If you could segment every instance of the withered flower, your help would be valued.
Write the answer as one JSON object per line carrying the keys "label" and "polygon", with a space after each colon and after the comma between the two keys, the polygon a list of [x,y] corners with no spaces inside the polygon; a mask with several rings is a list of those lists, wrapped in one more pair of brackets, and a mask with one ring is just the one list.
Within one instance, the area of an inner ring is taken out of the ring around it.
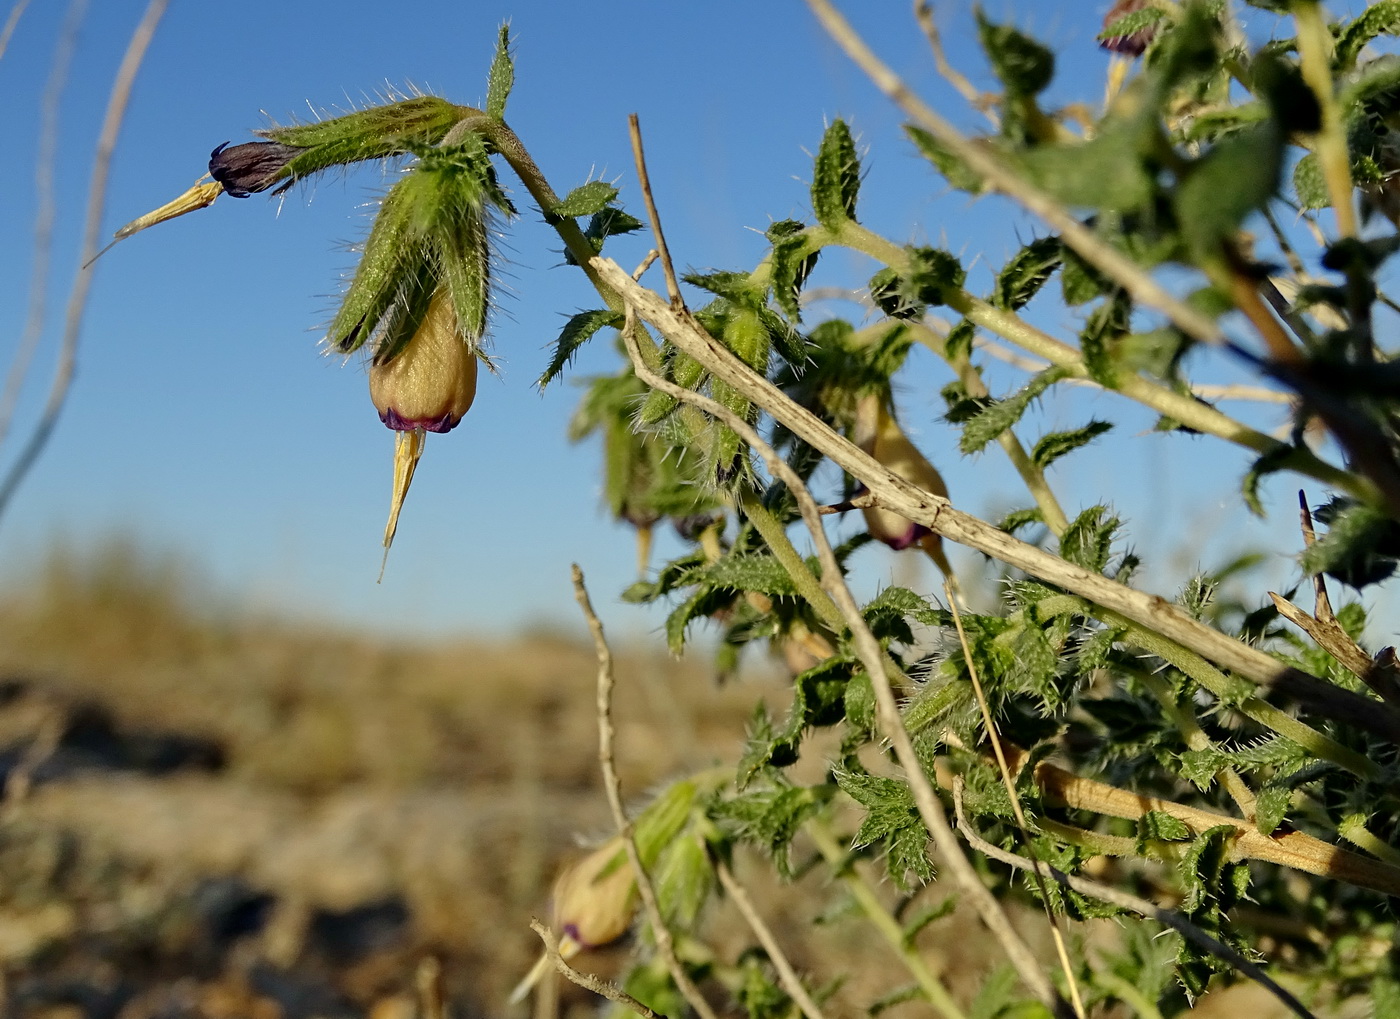
{"label": "withered flower", "polygon": [[560,953],[568,957],[578,952],[607,945],[621,937],[631,925],[636,906],[637,890],[635,878],[620,837],[614,837],[563,870],[555,883],[553,894],[553,916],[555,928],[561,935]]}
{"label": "withered flower", "polygon": [[267,141],[257,141],[231,146],[226,142],[212,151],[209,163],[209,173],[233,197],[243,198],[268,189],[281,181],[290,182],[286,177],[286,167],[294,158],[306,150],[302,147]]}

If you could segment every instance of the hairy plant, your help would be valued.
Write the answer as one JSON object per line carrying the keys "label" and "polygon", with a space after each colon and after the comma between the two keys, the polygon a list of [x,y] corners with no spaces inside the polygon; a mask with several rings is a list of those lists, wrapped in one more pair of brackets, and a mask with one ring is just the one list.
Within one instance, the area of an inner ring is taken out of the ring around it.
{"label": "hairy plant", "polygon": [[[812,159],[811,219],[774,222],[758,266],[675,276],[633,129],[639,181],[666,280],[654,290],[606,256],[608,238],[642,228],[610,184],[591,180],[559,199],[503,117],[514,72],[503,28],[484,111],[418,95],[317,124],[268,129],[263,141],[214,150],[209,183],[155,219],[367,159],[403,159],[325,342],[342,354],[369,344],[374,398],[385,424],[399,430],[395,517],[428,431],[448,431],[469,407],[490,309],[489,216],[514,214],[496,179],[499,163],[519,178],[602,302],[567,321],[539,384],[563,375],[581,344],[612,336],[625,356],[616,376],[591,379],[573,431],[603,434],[609,509],[644,532],[670,518],[690,547],[626,590],[628,601],[671,603],[665,639],[678,653],[698,623],[719,627],[722,673],[753,643],[779,650],[793,667],[791,707],[781,719],[756,711],[732,779],[685,779],[657,799],[669,813],[659,842],[654,808],[626,859],[609,843],[567,874],[558,916],[573,947],[591,942],[570,909],[601,909],[596,929],[615,936],[642,893],[650,931],[624,984],[630,998],[666,1015],[720,1008],[753,1016],[817,1015],[841,974],[796,974],[758,917],[755,954],[720,959],[704,947],[704,909],[720,888],[743,907],[728,861],[737,845],[757,846],[780,877],[826,868],[911,974],[869,1012],[917,998],[945,1016],[1068,1015],[1115,1005],[1148,1016],[1179,1013],[1212,985],[1256,978],[1297,1013],[1369,995],[1377,1015],[1400,1014],[1400,954],[1390,898],[1400,895],[1400,679],[1392,650],[1367,651],[1360,600],[1332,608],[1327,578],[1361,591],[1392,580],[1400,554],[1400,373],[1384,270],[1398,247],[1400,59],[1373,53],[1372,40],[1400,32],[1400,0],[1385,0],[1342,22],[1311,0],[1249,1],[1283,15],[1294,36],[1251,45],[1225,2],[1120,2],[1100,36],[1117,53],[1103,110],[1046,104],[1057,54],[1019,29],[978,15],[978,40],[1001,91],[978,99],[995,129],[967,138],[896,79],[825,0],[808,0],[827,30],[908,116],[907,140],[953,190],[1013,198],[1047,226],[997,271],[990,292],[973,292],[959,255],[890,240],[860,222],[860,157],[847,124],[831,122]],[[1306,487],[1299,561],[1314,597],[1310,613],[1288,592],[1216,598],[1228,568],[1196,577],[1170,598],[1134,586],[1141,557],[1166,558],[1176,534],[1127,548],[1110,478],[1065,509],[1051,471],[1115,425],[1083,413],[1077,427],[1027,438],[1027,410],[1053,390],[1071,405],[1076,386],[1102,390],[1158,414],[1160,426],[1251,451],[1236,510],[1261,514],[1260,479],[1287,472]],[[967,513],[900,425],[896,394],[916,343],[946,363],[944,426],[966,456],[997,445],[1025,483],[1026,504],[995,524]],[[918,949],[936,907],[892,913],[854,866],[866,859],[908,894],[950,883],[996,934],[1012,967],[987,977],[975,1001],[958,1001]],[[1224,412],[1191,376],[1197,350],[1237,363],[1291,403],[1292,430],[1277,439]],[[846,248],[882,265],[862,287],[874,319],[805,321],[804,287],[819,258]],[[861,606],[846,585],[871,539],[932,557],[949,576],[945,596],[890,586]],[[1002,573],[994,605],[969,607],[942,553],[944,542],[976,548]],[[1004,917],[1007,905],[1038,900],[1058,937],[1058,962],[1038,959]],[[1093,953],[1064,932],[1094,917],[1117,917],[1124,933],[1117,950]],[[1054,336],[1033,324],[1024,309],[1058,302],[1082,323],[1077,336]],[[983,377],[986,356],[1010,346],[1027,375],[999,393]],[[862,510],[868,533],[832,548],[821,521],[849,508]],[[794,766],[816,752],[828,755],[815,782]],[[814,752],[810,735],[821,728],[836,736]],[[619,809],[621,845],[633,836]]]}

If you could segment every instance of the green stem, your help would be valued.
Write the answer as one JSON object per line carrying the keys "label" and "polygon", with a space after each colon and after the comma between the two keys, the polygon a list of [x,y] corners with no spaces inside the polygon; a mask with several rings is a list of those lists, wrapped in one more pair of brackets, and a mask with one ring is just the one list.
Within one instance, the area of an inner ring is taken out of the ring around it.
{"label": "green stem", "polygon": [[1332,38],[1323,17],[1323,5],[1315,0],[1294,0],[1292,10],[1297,28],[1297,40],[1302,77],[1317,99],[1321,113],[1321,129],[1315,137],[1315,150],[1336,218],[1338,231],[1341,237],[1348,238],[1357,236],[1357,222],[1354,204],[1354,190],[1345,128],[1335,96],[1331,68]]}
{"label": "green stem", "polygon": [[1338,825],[1337,830],[1340,836],[1378,859],[1400,868],[1400,851],[1383,841],[1366,827],[1364,823],[1357,822],[1353,823],[1344,822]]}
{"label": "green stem", "polygon": [[739,497],[739,507],[761,535],[778,562],[783,566],[798,589],[799,594],[808,602],[825,624],[839,635],[847,626],[840,611],[789,539],[783,525],[762,503],[761,499],[756,493],[746,492]]}
{"label": "green stem", "polygon": [[1376,781],[1381,775],[1381,769],[1365,756],[1342,745],[1256,696],[1237,702],[1237,685],[1200,655],[1136,623],[1115,611],[1097,606],[1086,606],[1087,610],[1102,621],[1125,631],[1124,640],[1164,660],[1188,676],[1205,689],[1251,719],[1300,745],[1314,756],[1327,760],[1363,779]]}
{"label": "green stem", "polygon": [[[1306,449],[1292,447],[1247,426],[1211,406],[1150,381],[1134,373],[1123,373],[1114,391],[1171,418],[1196,431],[1212,435],[1260,454],[1285,453],[1281,465],[1374,505],[1381,499],[1373,483],[1327,463]],[[945,294],[946,305],[971,321],[1021,348],[1069,371],[1074,378],[1092,379],[1079,351],[1034,327],[1015,314],[997,308],[967,292],[958,289]],[[907,271],[908,255],[905,249],[850,220],[842,226],[831,241],[866,254],[898,271]]]}
{"label": "green stem", "polygon": [[1163,1019],[1162,1013],[1158,1009],[1133,983],[1107,970],[1101,970],[1094,975],[1096,982],[1115,997],[1133,1009],[1141,1019]]}
{"label": "green stem", "polygon": [[902,927],[881,902],[871,884],[865,879],[825,825],[815,820],[809,820],[804,828],[822,856],[844,884],[871,923],[899,956],[915,979],[929,1002],[948,1019],[967,1019],[941,981],[906,938]]}

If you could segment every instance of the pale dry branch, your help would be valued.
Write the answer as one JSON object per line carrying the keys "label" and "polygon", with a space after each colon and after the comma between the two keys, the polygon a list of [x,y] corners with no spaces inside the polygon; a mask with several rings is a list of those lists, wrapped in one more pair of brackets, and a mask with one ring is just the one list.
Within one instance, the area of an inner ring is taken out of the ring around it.
{"label": "pale dry branch", "polygon": [[1216,322],[1175,297],[1137,265],[1078,221],[1061,203],[1014,172],[986,148],[981,147],[917,97],[865,43],[829,0],[807,0],[809,6],[830,36],[865,73],[896,105],[997,191],[1007,195],[1048,224],[1081,257],[1123,287],[1137,302],[1160,310],[1187,334],[1206,343],[1223,344],[1227,339]]}
{"label": "pale dry branch", "polygon": [[1038,861],[1034,862],[1003,850],[983,840],[966,818],[963,809],[961,776],[953,779],[953,798],[959,829],[972,847],[991,858],[1021,871],[1038,871],[1041,867],[1056,882],[1079,893],[1155,920],[1174,929],[1199,946],[1231,964],[1267,989],[1288,1008],[1305,1019],[1315,1019],[1299,1000],[1234,949],[1207,934],[1180,914],[1155,905],[1149,901],[1095,881],[1068,874]]}
{"label": "pale dry branch", "polygon": [[824,1014],[806,990],[792,965],[765,921],[754,905],[745,888],[734,876],[723,860],[712,858],[715,871],[721,884],[740,913],[761,944],[778,973],[780,983],[808,1019],[825,1019]]}
{"label": "pale dry branch", "polygon": [[[79,265],[87,266],[98,251],[112,156],[125,115],[135,78],[169,0],[151,0],[131,37],[116,74],[99,134],[94,156]],[[43,451],[65,405],[76,365],[78,343],[92,279],[92,268],[78,269],[68,300],[58,363],[44,410],[29,440],[0,484],[0,516],[4,513],[19,485]]]}
{"label": "pale dry branch", "polygon": [[1042,861],[1036,858],[1028,824],[1000,736],[984,691],[951,584],[945,581],[944,590],[986,733],[993,749],[999,775],[1009,798],[1014,816],[1022,841],[1033,860],[1033,874],[1040,891],[1046,915],[1049,920],[1056,951],[1076,1015],[1083,1019],[1085,1014],[1083,1001],[1068,953],[1060,920],[1051,907]]}
{"label": "pale dry branch", "polygon": [[716,377],[742,393],[868,488],[879,504],[946,537],[1071,592],[1186,647],[1259,686],[1300,703],[1315,713],[1359,728],[1394,743],[1400,743],[1400,712],[1372,698],[1327,684],[1197,620],[1159,596],[1135,590],[1022,541],[902,479],[832,430],[828,425],[748,367],[704,331],[689,315],[677,313],[664,299],[633,281],[628,272],[607,258],[594,257],[592,267],[647,322]]}
{"label": "pale dry branch", "polygon": [[[822,526],[820,509],[798,476],[746,421],[715,401],[671,382],[647,368],[632,331],[624,328],[623,335],[636,376],[648,385],[698,409],[729,426],[761,456],[774,477],[786,484],[797,500],[804,522],[813,538],[822,568],[822,584],[853,631],[860,660],[871,678],[876,697],[881,730],[892,743],[899,762],[906,772],[919,814],[930,831],[940,856],[997,940],[1026,985],[1045,1005],[1066,1016],[1069,1008],[1042,973],[1039,965],[957,844],[933,785],[922,769],[901,718],[889,676],[885,671],[883,654],[846,585]],[[626,303],[668,336],[684,334],[684,342],[717,345],[686,312],[678,313],[658,296],[635,283],[626,272],[608,259],[596,258],[592,261],[600,276],[611,283],[617,273],[629,284],[618,290]],[[746,367],[733,375],[744,380],[746,391],[761,382],[785,400],[781,393]],[[656,321],[657,306],[665,309],[664,326]],[[700,359],[703,365],[711,360],[707,351]]]}
{"label": "pale dry branch", "polygon": [[[55,183],[60,104],[87,4],[85,0],[74,0],[69,7],[50,66],[49,77],[43,92],[40,109],[40,129],[35,166],[35,187],[36,207],[27,318],[19,343],[6,375],[3,391],[0,395],[0,448],[8,434],[18,400],[43,333],[48,292],[48,280],[52,259],[53,234],[57,211]],[[4,38],[0,40],[0,55],[4,49],[13,24],[7,24]],[[15,22],[23,8],[21,3],[11,14]]]}
{"label": "pale dry branch", "polygon": [[624,844],[642,902],[655,938],[658,952],[682,994],[701,1019],[718,1019],[676,956],[673,939],[660,909],[653,884],[642,860],[635,841],[633,827],[622,800],[620,780],[616,771],[612,714],[612,694],[615,682],[612,657],[601,622],[591,603],[581,568],[573,563],[571,571],[575,596],[590,629],[598,662],[596,711],[599,734],[599,761],[609,805],[617,831]]}
{"label": "pale dry branch", "polygon": [[571,982],[630,1010],[646,1019],[668,1019],[663,1015],[653,1010],[613,984],[575,969],[566,962],[559,953],[558,940],[551,930],[537,919],[531,919],[530,926],[543,942],[547,957],[558,972]]}
{"label": "pale dry branch", "polygon": [[9,43],[30,0],[16,0],[4,24],[0,29],[0,59],[2,59],[8,48]]}

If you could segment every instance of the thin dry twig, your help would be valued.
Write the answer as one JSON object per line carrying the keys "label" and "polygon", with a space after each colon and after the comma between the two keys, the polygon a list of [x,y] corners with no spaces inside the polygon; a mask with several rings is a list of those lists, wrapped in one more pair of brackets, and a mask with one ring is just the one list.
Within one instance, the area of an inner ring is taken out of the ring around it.
{"label": "thin dry twig", "polygon": [[646,168],[638,116],[634,113],[629,115],[629,131],[639,182],[653,233],[661,260],[668,294],[672,304],[677,310],[682,310],[684,305],[674,268],[661,226]]}
{"label": "thin dry twig", "polygon": [[642,318],[718,378],[764,408],[776,420],[833,461],[872,493],[879,504],[954,541],[975,549],[1117,613],[1260,686],[1297,701],[1318,714],[1354,726],[1393,743],[1400,743],[1400,712],[1370,697],[1338,688],[1200,622],[1159,596],[1137,590],[1072,564],[953,507],[949,501],[917,488],[853,445],[763,377],[755,373],[688,317],[675,312],[660,296],[634,282],[626,271],[609,259],[598,256],[590,261],[595,270]]}
{"label": "thin dry twig", "polygon": [[996,114],[988,97],[979,91],[968,78],[951,65],[946,56],[931,4],[928,0],[916,0],[914,8],[916,18],[928,41],[938,73],[974,108],[984,114],[994,129],[1000,131],[1000,119]]}
{"label": "thin dry twig", "polygon": [[[18,400],[43,334],[48,293],[48,281],[52,260],[53,233],[56,217],[55,176],[61,101],[82,22],[86,14],[87,0],[73,0],[64,21],[41,101],[40,127],[35,168],[36,208],[32,251],[28,314],[18,347],[10,364],[0,398],[0,447],[8,434]],[[16,20],[23,8],[20,4],[11,15]],[[8,31],[0,43],[1,54],[8,40]]]}
{"label": "thin dry twig", "polygon": [[1003,746],[984,691],[951,584],[945,581],[944,594],[948,602],[987,736],[992,745],[1000,777],[1011,803],[1013,814],[1023,842],[1034,863],[1033,874],[1040,892],[1046,915],[1050,922],[1053,940],[1070,995],[1070,1001],[1080,1019],[1085,1016],[1084,1004],[1065,942],[1061,921],[1052,908],[1043,868],[1045,864],[1036,857],[1028,824]]}
{"label": "thin dry twig", "polygon": [[702,1019],[718,1019],[676,956],[673,939],[660,910],[653,884],[640,856],[634,837],[632,824],[622,800],[620,780],[615,767],[614,742],[615,733],[612,718],[612,694],[615,683],[612,658],[601,621],[592,607],[580,566],[572,564],[572,581],[576,599],[587,621],[593,640],[598,663],[597,688],[597,718],[599,734],[599,761],[607,797],[615,825],[624,844],[643,905],[656,940],[657,949],[683,996]]}
{"label": "thin dry twig", "polygon": [[1104,901],[1171,927],[1207,951],[1228,962],[1272,993],[1288,1008],[1305,1019],[1316,1019],[1296,997],[1276,983],[1256,965],[1229,946],[1215,939],[1178,913],[1158,906],[1146,900],[1101,883],[1065,873],[1040,861],[1031,861],[986,842],[965,817],[962,796],[963,779],[956,776],[953,780],[953,800],[959,829],[970,845],[988,857],[1019,870],[1036,872],[1043,867],[1050,877],[1058,883],[1081,894]]}
{"label": "thin dry twig", "polygon": [[578,971],[568,964],[559,953],[558,940],[551,930],[537,919],[531,918],[530,927],[542,939],[547,957],[558,972],[573,983],[626,1008],[647,1019],[668,1019],[664,1015],[656,1012],[613,984],[595,976]]}
{"label": "thin dry twig", "polygon": [[920,100],[866,44],[829,0],[807,0],[809,6],[830,36],[865,73],[896,105],[979,175],[989,186],[1013,199],[1048,224],[1077,254],[1126,289],[1137,302],[1160,310],[1183,331],[1201,341],[1221,345],[1227,339],[1217,323],[1170,294],[1146,272],[1082,224],[1066,207],[1004,165],[994,154],[963,135],[955,126]]}
{"label": "thin dry twig", "polygon": [[823,1012],[807,992],[796,972],[761,915],[757,910],[743,885],[736,879],[727,865],[720,859],[711,857],[718,878],[738,910],[758,939],[778,973],[781,984],[808,1019],[825,1019]]}
{"label": "thin dry twig", "polygon": [[3,58],[20,19],[28,5],[29,0],[17,0],[0,31],[0,58]]}
{"label": "thin dry twig", "polygon": [[420,961],[415,974],[415,980],[418,992],[420,1013],[423,1019],[446,1019],[445,999],[441,961],[435,955],[427,955]]}
{"label": "thin dry twig", "polygon": [[[923,769],[901,717],[883,653],[850,591],[824,529],[818,505],[801,478],[747,421],[718,402],[672,382],[649,369],[629,322],[621,332],[636,375],[641,381],[724,422],[762,457],[770,472],[791,490],[815,545],[821,569],[821,585],[831,597],[854,636],[857,653],[873,684],[880,728],[893,745],[897,759],[907,775],[918,812],[930,832],[944,862],[1006,954],[1028,989],[1057,1015],[1069,1015],[1069,1007],[1044,974],[1030,950],[960,848],[929,777]],[[605,280],[616,270],[627,283],[617,291],[626,303],[628,319],[640,314],[668,335],[681,332],[707,349],[722,350],[684,309],[666,305],[666,327],[658,323],[651,302],[659,303],[659,296],[641,286],[612,261],[596,257],[590,262]],[[747,383],[760,383],[783,401],[792,401],[745,365],[736,374]],[[641,180],[646,181],[645,163],[639,143],[633,146]],[[653,204],[648,205],[655,229],[661,225]]]}
{"label": "thin dry twig", "polygon": [[[111,160],[125,115],[135,78],[169,0],[151,0],[132,35],[116,74],[95,151],[79,266],[86,266],[99,249]],[[64,407],[75,370],[79,337],[92,279],[92,268],[78,269],[66,308],[64,329],[58,361],[45,408],[30,438],[0,485],[0,516],[4,513],[19,485],[42,453]]]}

